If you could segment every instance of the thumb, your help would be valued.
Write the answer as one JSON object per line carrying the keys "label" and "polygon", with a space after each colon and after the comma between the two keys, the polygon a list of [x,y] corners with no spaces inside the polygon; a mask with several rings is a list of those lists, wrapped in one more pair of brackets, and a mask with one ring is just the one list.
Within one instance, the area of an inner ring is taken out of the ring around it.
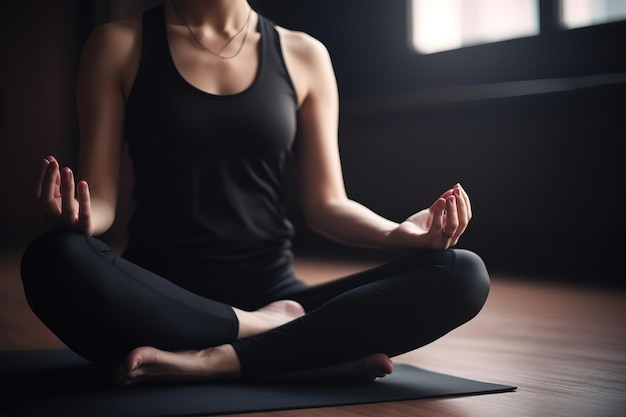
{"label": "thumb", "polygon": [[439,235],[443,229],[444,225],[444,220],[446,204],[446,200],[444,198],[440,198],[434,202],[431,207],[433,214],[432,224],[431,225],[430,232]]}
{"label": "thumb", "polygon": [[78,195],[77,197],[79,205],[78,222],[78,229],[83,232],[89,235],[93,234],[93,228],[91,220],[91,205],[89,189],[87,182],[83,181],[79,181],[77,188]]}

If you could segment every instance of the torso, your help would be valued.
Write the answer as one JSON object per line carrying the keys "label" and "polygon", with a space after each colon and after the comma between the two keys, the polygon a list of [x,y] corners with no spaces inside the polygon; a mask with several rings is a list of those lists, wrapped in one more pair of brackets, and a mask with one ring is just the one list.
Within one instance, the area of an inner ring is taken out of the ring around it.
{"label": "torso", "polygon": [[273,271],[291,267],[290,241],[294,233],[285,213],[282,187],[284,171],[296,137],[298,104],[297,94],[277,42],[278,38],[273,26],[266,19],[254,18],[255,28],[247,53],[232,60],[213,59],[205,55],[194,59],[193,43],[183,44],[186,40],[180,26],[169,23],[161,7],[149,10],[142,21],[141,34],[145,35],[134,74],[125,73],[123,90],[126,98],[125,135],[134,169],[136,207],[129,226],[129,242],[124,257],[198,293],[239,292],[242,284],[267,286],[260,274],[274,280]]}

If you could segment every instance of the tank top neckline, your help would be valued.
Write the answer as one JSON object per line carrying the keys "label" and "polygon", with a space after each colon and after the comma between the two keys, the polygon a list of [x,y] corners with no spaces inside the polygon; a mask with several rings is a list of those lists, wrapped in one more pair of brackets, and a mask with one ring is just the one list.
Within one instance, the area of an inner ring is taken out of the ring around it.
{"label": "tank top neckline", "polygon": [[208,98],[229,100],[240,97],[252,91],[259,82],[265,66],[265,53],[267,45],[266,32],[263,27],[263,17],[258,13],[257,29],[261,36],[259,41],[258,54],[258,63],[256,72],[253,81],[241,91],[230,94],[219,94],[206,91],[196,86],[187,80],[180,72],[177,67],[172,55],[167,30],[167,23],[165,17],[165,9],[164,4],[161,4],[160,11],[162,40],[164,43],[164,50],[168,64],[175,75],[179,82],[192,91],[200,95]]}

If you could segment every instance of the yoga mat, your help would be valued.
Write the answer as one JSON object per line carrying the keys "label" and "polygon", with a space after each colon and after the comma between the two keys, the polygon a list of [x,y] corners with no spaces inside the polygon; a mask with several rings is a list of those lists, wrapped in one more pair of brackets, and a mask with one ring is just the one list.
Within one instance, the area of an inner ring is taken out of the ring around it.
{"label": "yoga mat", "polygon": [[348,405],[513,391],[515,387],[470,380],[433,372],[405,364],[397,364],[393,373],[374,382],[340,382],[328,381],[300,382],[254,381],[218,382],[195,384],[138,386],[119,389],[93,366],[69,350],[0,351],[0,411],[10,417],[149,417],[209,415],[283,410]]}

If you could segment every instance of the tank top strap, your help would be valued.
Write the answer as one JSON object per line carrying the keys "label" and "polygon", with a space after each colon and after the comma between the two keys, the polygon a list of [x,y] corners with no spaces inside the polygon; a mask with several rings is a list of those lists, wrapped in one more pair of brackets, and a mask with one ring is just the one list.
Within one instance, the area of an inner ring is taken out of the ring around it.
{"label": "tank top strap", "polygon": [[261,60],[264,65],[272,68],[272,73],[286,80],[295,97],[295,90],[284,59],[280,38],[275,23],[271,20],[259,14],[259,32],[261,33],[262,41],[262,53]]}
{"label": "tank top strap", "polygon": [[[159,61],[160,64],[167,64],[169,56],[169,49],[167,37],[167,29],[165,23],[165,17],[164,4],[160,4],[145,11],[143,15],[142,26],[142,61],[149,58],[151,64],[156,64],[155,60]],[[167,68],[167,65],[165,65],[160,68]]]}

